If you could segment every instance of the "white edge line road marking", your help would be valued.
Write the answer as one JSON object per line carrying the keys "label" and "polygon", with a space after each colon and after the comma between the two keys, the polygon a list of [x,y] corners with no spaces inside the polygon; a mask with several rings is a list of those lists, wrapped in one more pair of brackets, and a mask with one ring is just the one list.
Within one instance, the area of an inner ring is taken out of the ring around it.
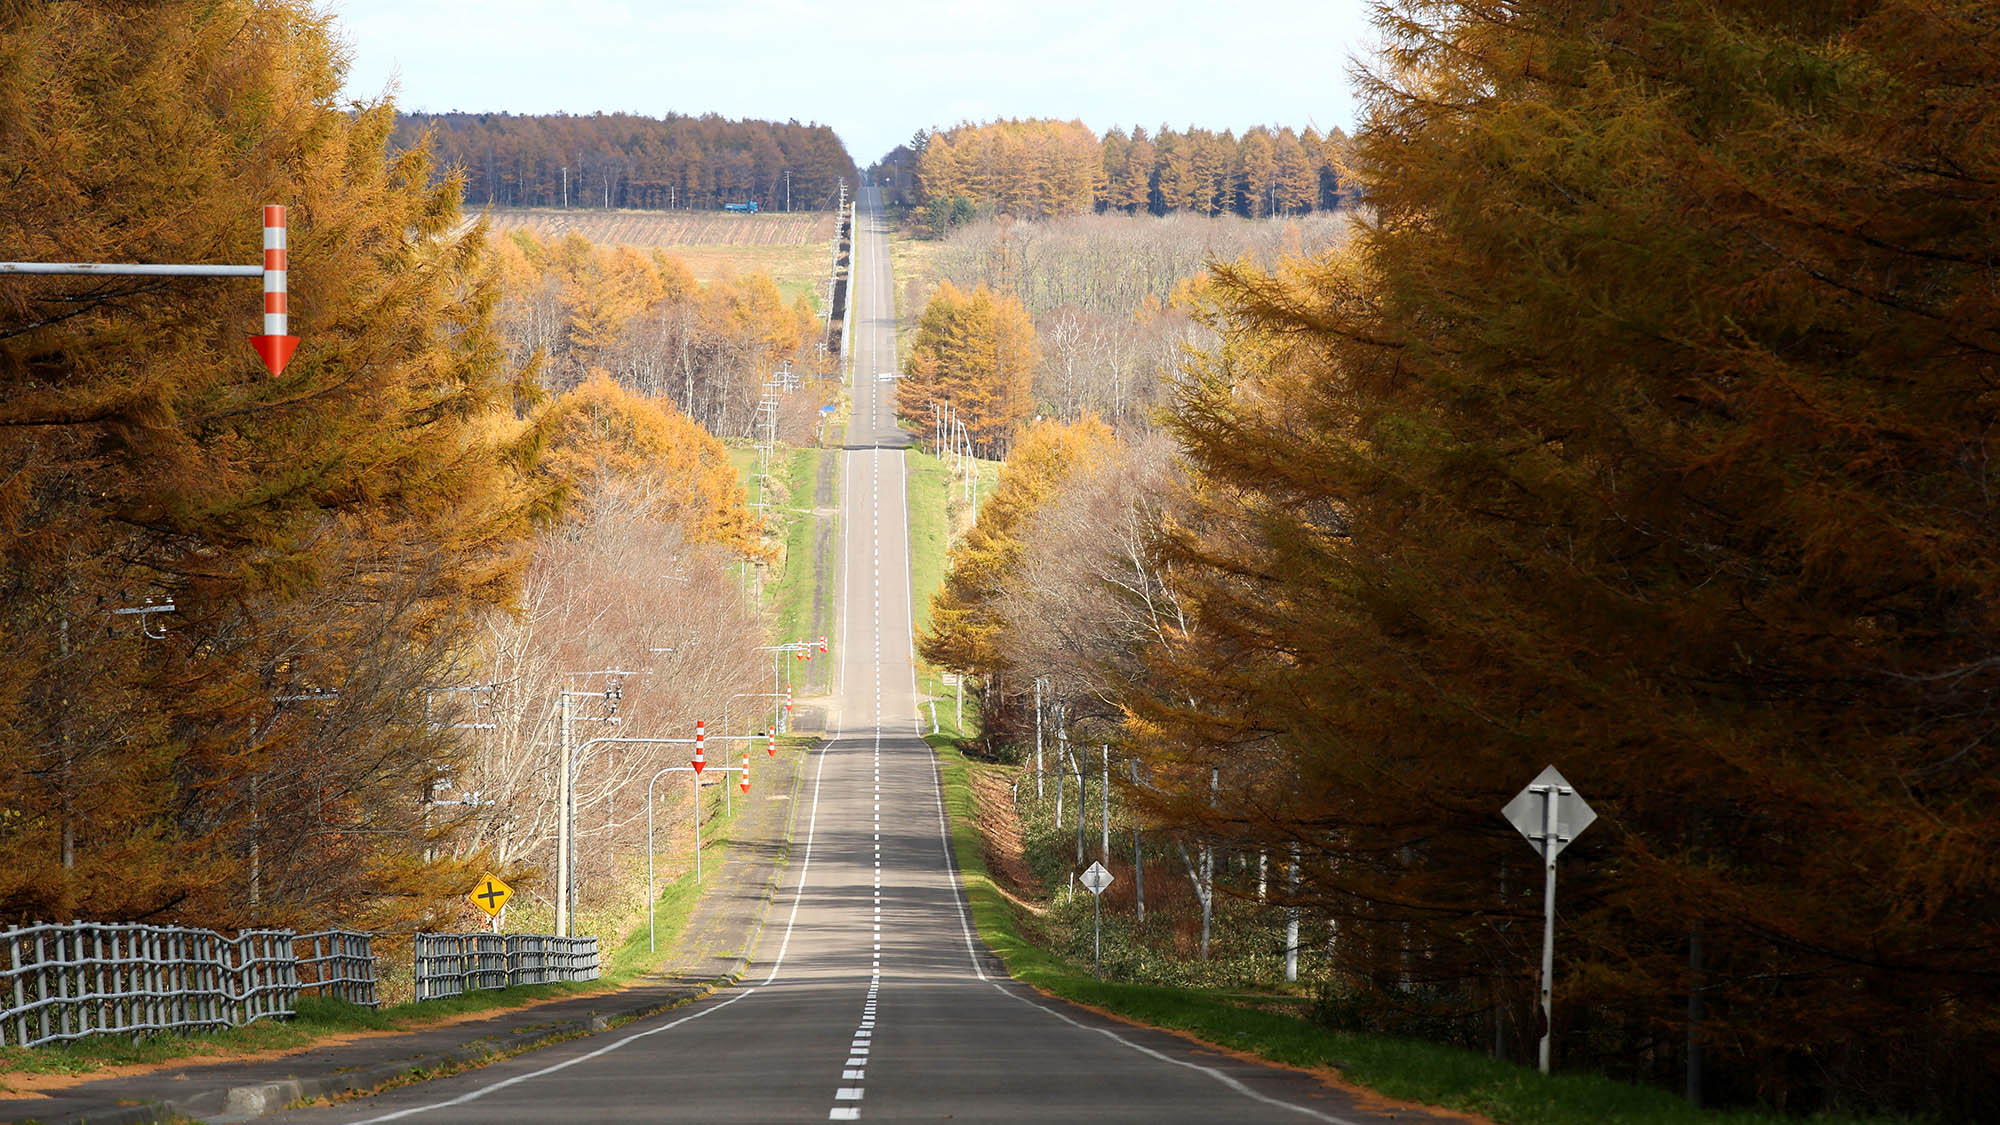
{"label": "white edge line road marking", "polygon": [[714,1006],[704,1008],[660,1026],[633,1033],[587,1053],[540,1069],[483,1086],[451,1099],[365,1119],[353,1125],[371,1125],[470,1102],[515,1085],[560,1071],[609,1053],[644,1038],[667,1031],[726,1008],[771,984],[782,968],[807,883],[825,763],[832,745],[831,741],[818,752],[819,764],[816,771],[814,797],[795,897],[782,940],[767,978]]}

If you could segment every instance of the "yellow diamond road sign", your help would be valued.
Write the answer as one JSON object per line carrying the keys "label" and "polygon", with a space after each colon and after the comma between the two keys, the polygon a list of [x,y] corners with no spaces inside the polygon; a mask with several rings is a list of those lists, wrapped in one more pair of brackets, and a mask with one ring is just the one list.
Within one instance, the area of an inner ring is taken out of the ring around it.
{"label": "yellow diamond road sign", "polygon": [[493,875],[485,875],[468,895],[473,904],[489,916],[496,917],[512,896],[511,887]]}

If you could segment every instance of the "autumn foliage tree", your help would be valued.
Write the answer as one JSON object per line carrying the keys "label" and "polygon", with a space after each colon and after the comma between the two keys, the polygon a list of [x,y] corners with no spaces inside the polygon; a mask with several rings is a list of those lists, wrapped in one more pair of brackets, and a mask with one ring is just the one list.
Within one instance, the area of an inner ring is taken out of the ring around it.
{"label": "autumn foliage tree", "polygon": [[[512,597],[538,496],[521,471],[532,451],[488,421],[517,402],[489,316],[495,299],[477,231],[458,237],[458,183],[439,179],[422,145],[385,159],[392,110],[339,104],[340,53],[323,14],[304,2],[31,2],[0,7],[0,152],[14,173],[0,187],[0,240],[12,258],[64,261],[256,263],[263,203],[290,207],[292,329],[306,341],[281,378],[269,375],[243,345],[260,309],[254,281],[19,277],[0,284],[0,825],[0,914],[10,921],[80,917],[280,924],[364,916],[365,904],[418,901],[418,890],[459,876],[422,865],[422,796],[443,751],[423,717],[426,690],[451,679],[450,655],[478,610]],[[172,601],[174,612],[149,618],[152,640],[116,610]]]}
{"label": "autumn foliage tree", "polygon": [[677,527],[689,542],[712,544],[744,557],[763,557],[771,553],[760,527],[744,503],[744,491],[721,442],[664,401],[651,399],[625,389],[599,369],[586,382],[552,402],[535,422],[544,451],[534,471],[567,497],[587,494],[614,480],[623,482],[624,505],[657,522]]}
{"label": "autumn foliage tree", "polygon": [[1216,813],[1193,785],[1161,813],[1304,852],[1312,899],[1339,927],[1333,959],[1339,987],[1412,1008],[1431,996],[1471,1041],[1494,1021],[1528,1052],[1540,882],[1537,861],[1495,810],[1553,761],[1603,815],[1564,860],[1557,1019],[1559,1053],[1721,1097],[1810,1107],[1898,1105],[1975,1118],[1994,1105],[2000,998],[1996,816],[1995,493],[1988,456],[2000,335],[1999,31],[1983,4],[1589,6],[1416,0],[1387,7],[1388,55],[1353,157],[1375,216],[1353,249],[1276,271],[1222,270],[1222,326],[1249,350],[1217,352],[1192,369],[1175,419],[1208,506],[1177,538],[1202,644],[1167,651],[1135,719],[1166,746],[1275,748],[1276,782],[1227,785]]}
{"label": "autumn foliage tree", "polygon": [[[721,443],[665,401],[633,393],[600,371],[545,406],[529,423],[543,449],[534,474],[562,501],[559,516],[536,537],[517,604],[485,615],[465,657],[468,673],[491,688],[478,697],[486,729],[466,746],[453,780],[457,791],[478,793],[454,842],[459,856],[490,851],[496,864],[519,874],[514,884],[526,901],[553,906],[559,691],[601,692],[616,683],[621,695],[616,735],[684,737],[701,718],[719,735],[720,702],[767,682],[768,664],[755,649],[763,637],[754,609],[745,606],[732,565],[771,555]],[[655,771],[681,758],[678,747],[600,744],[581,753],[576,770],[577,898],[586,913],[611,900],[645,855],[645,805]],[[689,814],[685,787],[661,785],[657,794],[663,824]],[[584,696],[581,715],[606,717],[606,703]]]}
{"label": "autumn foliage tree", "polygon": [[1113,455],[1117,439],[1103,423],[1089,416],[1071,425],[1043,421],[1025,427],[1004,465],[998,485],[980,507],[976,522],[951,552],[944,586],[932,597],[930,627],[917,639],[918,652],[930,664],[978,678],[985,720],[983,733],[990,745],[1010,737],[1011,699],[1019,696],[1023,686],[1044,669],[1017,670],[1000,642],[1008,622],[999,613],[1001,601],[1019,581],[1022,541],[1046,505],[1072,476],[1086,474]]}
{"label": "autumn foliage tree", "polygon": [[909,354],[898,396],[899,415],[920,431],[931,424],[932,409],[950,406],[964,425],[976,449],[988,456],[1003,455],[1017,428],[1033,412],[1032,387],[1038,356],[1033,324],[1020,302],[1008,293],[996,293],[983,285],[967,292],[945,281],[930,295]]}

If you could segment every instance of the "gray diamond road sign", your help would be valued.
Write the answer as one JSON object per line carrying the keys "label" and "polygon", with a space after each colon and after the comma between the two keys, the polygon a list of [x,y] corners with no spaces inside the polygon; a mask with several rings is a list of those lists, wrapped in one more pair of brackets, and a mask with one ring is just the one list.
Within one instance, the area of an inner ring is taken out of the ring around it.
{"label": "gray diamond road sign", "polygon": [[1098,862],[1094,862],[1079,877],[1083,885],[1094,895],[1100,895],[1114,880],[1112,874]]}
{"label": "gray diamond road sign", "polygon": [[1504,807],[1501,814],[1542,852],[1548,823],[1546,801],[1555,801],[1554,849],[1546,858],[1559,854],[1596,819],[1596,814],[1552,764]]}

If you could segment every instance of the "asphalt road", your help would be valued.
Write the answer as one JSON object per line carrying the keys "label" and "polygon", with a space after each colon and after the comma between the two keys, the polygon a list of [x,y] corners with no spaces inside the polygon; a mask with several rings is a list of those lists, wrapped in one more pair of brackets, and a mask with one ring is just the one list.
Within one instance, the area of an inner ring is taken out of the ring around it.
{"label": "asphalt road", "polygon": [[1158,1122],[1390,1120],[1351,1109],[1345,1098],[1305,1075],[1243,1063],[1161,1033],[1134,1029],[1052,1001],[1001,978],[971,933],[949,855],[936,764],[917,732],[902,434],[894,422],[894,383],[877,377],[896,370],[891,279],[874,191],[867,191],[857,230],[854,407],[843,463],[837,705],[830,717],[831,743],[808,762],[793,856],[744,984],[687,1008],[470,1072],[335,1107],[290,1112],[296,1121],[676,1121],[725,1122],[885,1120]]}

